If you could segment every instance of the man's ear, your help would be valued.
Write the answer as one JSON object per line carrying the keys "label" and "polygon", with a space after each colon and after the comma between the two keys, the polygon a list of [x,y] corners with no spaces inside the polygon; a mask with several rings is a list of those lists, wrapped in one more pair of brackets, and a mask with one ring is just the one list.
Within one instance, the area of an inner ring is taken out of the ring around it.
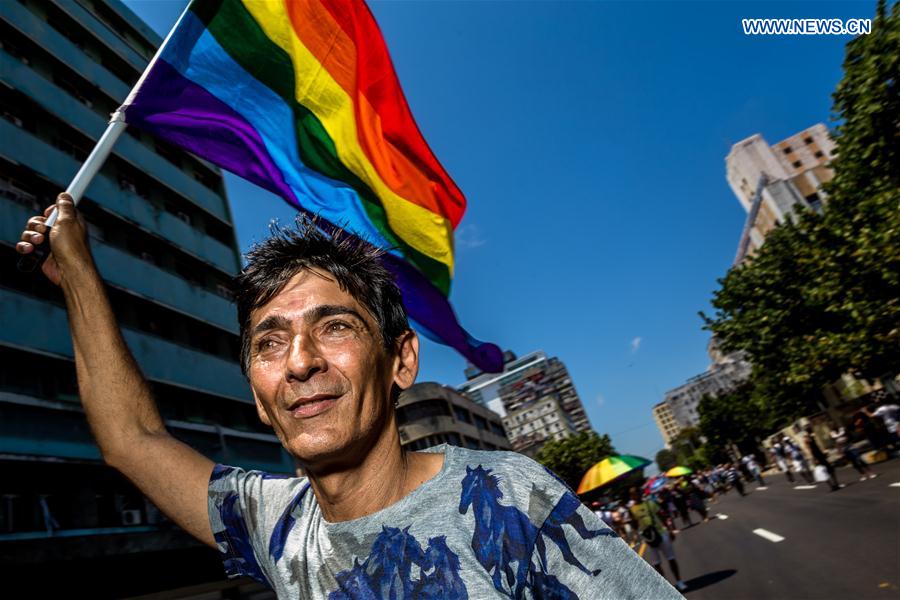
{"label": "man's ear", "polygon": [[254,391],[251,385],[251,391],[252,391],[258,415],[261,421],[266,425],[270,427],[272,426],[271,420],[257,394],[255,390]]}
{"label": "man's ear", "polygon": [[415,331],[409,329],[402,335],[398,341],[398,351],[394,361],[394,372],[393,383],[401,390],[407,389],[413,385],[418,374],[419,362],[419,340]]}

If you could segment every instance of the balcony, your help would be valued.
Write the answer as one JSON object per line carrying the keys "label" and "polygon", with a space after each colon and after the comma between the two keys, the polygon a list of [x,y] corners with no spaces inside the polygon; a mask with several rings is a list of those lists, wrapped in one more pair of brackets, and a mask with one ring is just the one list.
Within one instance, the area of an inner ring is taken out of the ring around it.
{"label": "balcony", "polygon": [[[238,364],[175,344],[159,338],[129,329],[123,329],[123,335],[145,376],[149,379],[200,390],[212,394],[245,401],[252,400],[248,385],[241,372]],[[66,358],[74,357],[66,313],[62,307],[0,287],[0,320],[4,325],[0,329],[0,344]]]}
{"label": "balcony", "polygon": [[[192,227],[171,213],[156,210],[145,200],[136,194],[125,190],[105,175],[98,174],[89,187],[87,195],[95,202],[143,229],[154,233],[189,253],[230,275],[237,274],[238,264],[234,250]],[[41,174],[64,190],[80,166],[79,162],[51,145],[35,137],[4,119],[0,119],[0,139],[5,140],[0,150],[0,155],[12,162],[21,164],[36,172]],[[0,51],[0,71],[3,67],[3,58],[8,57]]]}
{"label": "balcony", "polygon": [[[130,290],[144,297],[233,333],[238,331],[236,309],[231,302],[217,295],[190,284],[182,278],[95,239],[92,242],[92,250],[101,273],[106,281],[113,285]],[[22,228],[31,215],[28,209],[10,201],[0,200],[0,239],[13,245],[19,240]]]}
{"label": "balcony", "polygon": [[[0,2],[0,16],[16,29],[31,39],[40,41],[43,48],[80,75],[120,102],[124,100],[131,89],[79,48],[17,2]],[[117,145],[115,153],[139,169],[145,171],[222,221],[230,222],[226,200],[134,140],[123,137]],[[58,98],[66,98],[68,94],[60,90],[54,95],[36,95],[34,89],[26,91],[27,85],[36,83],[24,77],[23,72],[32,73],[33,77],[41,79],[28,67],[6,55],[7,60],[0,69],[3,81],[36,99],[41,104],[68,122],[77,123],[84,133],[95,139],[99,138],[106,125],[103,119],[94,113],[91,120],[71,120],[63,116],[67,108],[76,106],[76,102],[59,102]]]}

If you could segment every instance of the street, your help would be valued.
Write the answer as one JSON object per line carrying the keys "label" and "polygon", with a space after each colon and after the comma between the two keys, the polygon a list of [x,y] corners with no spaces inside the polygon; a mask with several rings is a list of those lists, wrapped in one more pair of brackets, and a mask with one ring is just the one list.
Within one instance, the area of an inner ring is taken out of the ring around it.
{"label": "street", "polygon": [[[758,490],[755,484],[747,485],[748,494],[741,498],[735,490],[709,505],[712,521],[686,528],[676,537],[675,550],[683,578],[689,586],[686,596],[692,600],[711,599],[837,599],[900,598],[900,460],[896,459],[872,466],[879,478],[860,482],[856,472],[849,468],[838,469],[838,478],[846,487],[832,493],[825,482],[811,489],[802,488],[804,482],[789,483],[781,472],[766,477],[766,487]],[[699,517],[692,513],[695,523]]]}

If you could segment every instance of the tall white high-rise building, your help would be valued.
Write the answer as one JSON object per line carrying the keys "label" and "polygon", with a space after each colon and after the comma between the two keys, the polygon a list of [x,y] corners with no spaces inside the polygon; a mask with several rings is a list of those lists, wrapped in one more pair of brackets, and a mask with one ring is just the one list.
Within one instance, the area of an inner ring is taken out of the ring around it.
{"label": "tall white high-rise building", "polygon": [[835,146],[826,127],[819,123],[771,146],[760,134],[755,134],[733,145],[726,159],[726,175],[729,185],[748,214],[735,259],[736,265],[761,246],[766,235],[790,216],[798,205],[820,211],[826,197],[820,186],[833,177],[833,172],[827,165],[834,155]]}

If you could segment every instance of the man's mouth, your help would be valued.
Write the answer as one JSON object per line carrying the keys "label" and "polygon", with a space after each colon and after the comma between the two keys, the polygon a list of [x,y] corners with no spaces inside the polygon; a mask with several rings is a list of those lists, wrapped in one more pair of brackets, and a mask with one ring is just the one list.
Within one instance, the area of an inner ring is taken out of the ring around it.
{"label": "man's mouth", "polygon": [[297,398],[290,406],[288,410],[294,418],[307,418],[315,416],[327,410],[337,402],[340,396],[328,394],[318,394],[312,396]]}

